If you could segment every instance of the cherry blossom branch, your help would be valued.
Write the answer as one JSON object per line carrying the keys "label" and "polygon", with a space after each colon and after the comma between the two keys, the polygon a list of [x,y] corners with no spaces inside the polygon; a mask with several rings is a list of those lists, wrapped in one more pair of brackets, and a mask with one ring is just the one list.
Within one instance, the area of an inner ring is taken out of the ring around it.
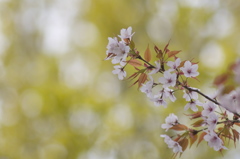
{"label": "cherry blossom branch", "polygon": [[191,91],[195,92],[199,94],[210,101],[218,105],[220,105],[220,103],[219,103],[215,100],[206,95],[197,89],[195,89],[188,87],[184,85],[182,85],[184,88],[190,91]]}
{"label": "cherry blossom branch", "polygon": [[217,122],[217,124],[228,123],[240,123],[240,120],[227,120],[225,121]]}
{"label": "cherry blossom branch", "polygon": [[[164,47],[163,51],[156,46],[153,48],[157,54],[155,58],[159,59],[153,64],[150,63],[152,56],[148,46],[143,56],[142,57],[136,49],[132,38],[133,34],[131,26],[126,29],[123,29],[119,32],[122,34],[117,36],[121,38],[120,42],[117,37],[108,38],[109,42],[107,46],[107,55],[106,60],[112,59],[112,64],[120,64],[114,66],[113,74],[117,74],[119,79],[122,80],[126,77],[127,73],[124,69],[128,64],[132,65],[137,71],[127,79],[137,79],[133,84],[133,85],[137,84],[141,91],[146,94],[149,99],[154,102],[154,106],[162,106],[167,107],[167,103],[166,98],[175,103],[177,98],[173,94],[178,90],[183,90],[183,97],[187,102],[184,108],[185,112],[189,109],[197,113],[189,114],[191,120],[192,119],[200,118],[192,124],[193,129],[186,126],[186,125],[178,123],[178,117],[172,113],[165,119],[166,123],[161,126],[167,131],[170,129],[177,131],[184,131],[175,136],[161,135],[168,147],[173,149],[175,156],[184,152],[189,144],[191,146],[197,139],[199,144],[203,139],[216,151],[221,151],[226,148],[223,141],[227,138],[233,141],[235,145],[239,138],[240,132],[234,128],[234,125],[240,126],[240,113],[240,87],[231,89],[229,93],[225,94],[219,94],[218,99],[208,96],[196,88],[191,87],[188,84],[188,79],[195,79],[199,75],[198,68],[198,64],[188,60],[181,61],[176,55],[182,51],[176,50],[172,51],[168,49],[169,43]],[[240,84],[240,58],[231,68],[236,80]],[[214,85],[221,86],[230,76],[229,74],[224,74],[214,79]],[[217,104],[221,110],[222,107],[234,115],[235,116],[229,118],[229,113],[216,112]],[[163,75],[157,79],[159,83],[155,82],[157,80],[151,76],[160,72]],[[198,96],[202,96],[206,99],[204,103],[198,100]],[[159,85],[160,90],[158,92],[154,91],[156,85]],[[201,106],[202,111],[199,111],[197,106]],[[169,60],[171,57],[175,61]],[[127,60],[128,56],[132,59]],[[216,126],[220,124],[220,128]],[[145,67],[143,69],[138,67]],[[167,69],[165,71],[165,65]],[[201,135],[195,135],[199,133]]]}
{"label": "cherry blossom branch", "polygon": [[155,66],[154,66],[145,60],[139,55],[137,58],[148,64],[150,67],[151,68],[155,68]]}
{"label": "cherry blossom branch", "polygon": [[[221,104],[215,100],[206,95],[197,89],[195,89],[188,87],[187,86],[182,84],[182,83],[179,82],[184,88],[190,91],[191,91],[195,92],[199,94],[210,101],[220,106],[221,106]],[[240,117],[240,114],[236,113],[232,113],[238,117]]]}

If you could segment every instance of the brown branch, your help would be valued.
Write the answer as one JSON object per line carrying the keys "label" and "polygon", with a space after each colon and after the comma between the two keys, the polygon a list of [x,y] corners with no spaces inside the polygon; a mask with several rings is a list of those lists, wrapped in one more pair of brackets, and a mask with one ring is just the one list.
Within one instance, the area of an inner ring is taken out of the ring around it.
{"label": "brown branch", "polygon": [[155,68],[155,66],[154,66],[145,60],[139,55],[137,58],[143,61],[148,64],[151,68]]}
{"label": "brown branch", "polygon": [[197,93],[201,95],[205,98],[218,105],[220,105],[220,103],[219,103],[215,100],[204,94],[197,89],[195,89],[188,87],[184,85],[182,85],[184,88],[190,91],[196,92]]}
{"label": "brown branch", "polygon": [[[197,89],[194,89],[182,84],[181,82],[178,83],[181,85],[186,89],[190,91],[191,91],[195,92],[199,94],[210,101],[222,107],[220,103],[206,95]],[[240,114],[232,112],[235,116],[240,117]]]}

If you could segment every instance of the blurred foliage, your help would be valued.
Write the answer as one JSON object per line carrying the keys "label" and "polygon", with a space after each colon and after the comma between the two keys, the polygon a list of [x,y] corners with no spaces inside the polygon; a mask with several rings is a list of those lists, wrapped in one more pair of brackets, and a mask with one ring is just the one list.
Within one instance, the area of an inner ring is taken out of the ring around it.
{"label": "blurred foliage", "polygon": [[[124,81],[118,81],[117,77],[111,74],[113,67],[110,61],[104,61],[107,42],[107,37],[117,36],[122,28],[132,26],[135,33],[134,40],[139,51],[144,52],[148,44],[152,47],[156,45],[161,48],[171,39],[170,49],[182,50],[181,59],[193,59],[200,62],[200,82],[196,82],[192,85],[200,88],[205,92],[212,92],[212,81],[214,76],[226,70],[227,66],[240,54],[240,34],[239,30],[240,20],[240,1],[225,0],[154,0],[150,1],[138,0],[44,0],[0,0],[0,127],[0,159],[95,159],[149,159],[170,158],[172,154],[159,135],[165,133],[160,127],[168,113],[172,112],[178,115],[182,115],[182,109],[185,104],[182,100],[172,104],[166,109],[155,107],[135,87],[128,88],[131,83]],[[195,146],[183,154],[182,158],[217,158],[221,156],[201,143],[196,149]],[[234,158],[235,151],[226,151],[225,157]],[[187,117],[181,116],[180,121],[186,121]]]}

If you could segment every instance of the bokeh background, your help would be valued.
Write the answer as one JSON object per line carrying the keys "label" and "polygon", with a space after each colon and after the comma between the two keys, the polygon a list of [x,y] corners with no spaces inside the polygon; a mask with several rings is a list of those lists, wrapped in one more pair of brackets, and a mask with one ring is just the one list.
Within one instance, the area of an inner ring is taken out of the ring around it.
{"label": "bokeh background", "polygon": [[[166,133],[160,128],[166,116],[171,112],[179,116],[180,121],[187,122],[187,117],[182,115],[185,103],[181,100],[169,105],[167,109],[160,107],[155,107],[135,86],[130,88],[131,82],[118,80],[117,76],[112,74],[113,66],[110,61],[104,61],[108,37],[117,36],[122,28],[132,26],[135,33],[133,39],[139,51],[143,53],[149,43],[150,48],[156,45],[162,49],[171,38],[170,50],[182,50],[180,57],[184,59],[194,59],[199,62],[200,81],[193,84],[204,92],[213,92],[212,81],[217,74],[227,70],[227,66],[240,55],[240,1],[230,0],[117,0],[0,0],[0,159],[162,159],[171,158],[172,152],[158,135]],[[224,157],[208,147],[206,143],[201,143],[198,147],[194,145],[181,156],[185,159],[216,158],[227,158],[236,159],[239,147],[235,149],[230,143],[229,150],[224,152]]]}

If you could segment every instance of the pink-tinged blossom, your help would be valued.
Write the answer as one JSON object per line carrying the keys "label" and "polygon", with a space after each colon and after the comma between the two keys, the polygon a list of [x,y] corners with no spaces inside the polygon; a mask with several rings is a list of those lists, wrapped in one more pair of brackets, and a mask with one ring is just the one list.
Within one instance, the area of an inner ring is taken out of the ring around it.
{"label": "pink-tinged blossom", "polygon": [[204,102],[203,107],[204,109],[201,114],[203,115],[201,116],[205,116],[205,117],[214,112],[216,108],[216,105],[212,102],[209,101],[205,103]]}
{"label": "pink-tinged blossom", "polygon": [[120,41],[120,42],[118,41],[116,37],[112,38],[108,37],[110,38],[108,38],[109,42],[107,46],[107,53],[106,51],[107,56],[106,60],[112,59],[112,63],[115,64],[120,63],[123,67],[126,63],[126,59],[128,55],[130,48],[129,46],[128,46],[124,43]]}
{"label": "pink-tinged blossom", "polygon": [[155,61],[156,66],[155,66],[154,70],[153,68],[152,71],[148,74],[152,75],[150,74],[157,74],[155,73],[159,72],[160,68],[161,70],[160,62],[159,61]]}
{"label": "pink-tinged blossom", "polygon": [[235,64],[234,69],[233,67],[233,71],[235,75],[235,81],[240,84],[240,60],[239,58]]}
{"label": "pink-tinged blossom", "polygon": [[167,99],[168,95],[167,89],[163,88],[159,91],[159,93],[155,95],[165,99],[166,97]]}
{"label": "pink-tinged blossom", "polygon": [[126,29],[121,29],[120,34],[122,35],[118,35],[122,40],[122,41],[126,42],[127,39],[128,41],[128,38],[131,42],[131,39],[135,32],[133,34],[132,31],[132,27],[131,26]]}
{"label": "pink-tinged blossom", "polygon": [[148,96],[146,97],[151,97],[152,96],[152,92],[153,84],[154,82],[152,77],[150,76],[149,75],[150,80],[144,84],[142,84],[142,88],[141,86],[140,91],[146,94]]}
{"label": "pink-tinged blossom", "polygon": [[174,95],[174,91],[168,88],[163,88],[165,89],[165,93],[166,97],[167,97],[173,102],[177,101],[176,100],[176,97]]}
{"label": "pink-tinged blossom", "polygon": [[219,97],[219,101],[222,107],[223,107],[227,110],[233,113],[239,113],[240,111],[240,88],[236,88],[238,89],[232,91],[228,94],[226,94],[222,96]]}
{"label": "pink-tinged blossom", "polygon": [[197,106],[202,106],[203,105],[200,101],[196,100],[191,100],[190,102],[185,105],[184,109],[185,111],[189,109],[189,108],[193,111],[195,112],[198,111],[198,108],[195,106],[199,105]]}
{"label": "pink-tinged blossom", "polygon": [[[184,92],[183,98],[185,98],[187,102],[188,101],[189,101],[193,99],[196,100],[198,99],[198,93],[193,91],[188,91],[187,93],[184,89],[183,93]],[[190,87],[191,89],[195,89],[198,90],[198,89]]]}
{"label": "pink-tinged blossom", "polygon": [[178,117],[176,115],[172,114],[170,114],[165,120],[166,123],[164,125],[163,123],[161,127],[164,129],[166,129],[166,131],[169,131],[167,130],[178,123]]}
{"label": "pink-tinged blossom", "polygon": [[155,106],[161,106],[161,105],[165,107],[166,108],[167,107],[167,103],[165,101],[161,96],[157,95],[156,95],[150,100],[153,101]]}
{"label": "pink-tinged blossom", "polygon": [[173,88],[176,84],[176,79],[177,75],[175,73],[171,74],[169,71],[165,71],[164,73],[164,77],[160,77],[159,80],[160,83],[164,85],[163,86],[164,88],[172,86]]}
{"label": "pink-tinged blossom", "polygon": [[113,58],[112,63],[115,64],[120,63],[123,67],[126,63],[126,59],[128,55],[130,48],[130,47],[125,45],[124,43],[120,42],[119,41],[118,46],[119,47],[115,48],[115,53],[114,51],[115,56]]}
{"label": "pink-tinged blossom", "polygon": [[236,88],[236,103],[238,103],[237,111],[238,110],[237,112],[240,112],[240,87]]}
{"label": "pink-tinged blossom", "polygon": [[214,148],[215,151],[218,151],[222,149],[227,149],[224,145],[223,147],[223,142],[214,131],[209,131],[211,132],[206,132],[208,133],[204,136],[204,140],[207,141],[209,146]]}
{"label": "pink-tinged blossom", "polygon": [[123,66],[117,65],[113,67],[116,69],[112,71],[113,74],[117,74],[119,79],[119,80],[123,80],[126,76],[126,71],[123,71],[125,70],[121,67]]}
{"label": "pink-tinged blossom", "polygon": [[168,145],[169,148],[172,148],[174,153],[183,152],[182,149],[182,148],[179,144],[179,143],[173,140],[167,135],[163,134],[165,135],[159,135],[164,138],[164,142]]}
{"label": "pink-tinged blossom", "polygon": [[208,125],[208,130],[213,131],[216,127],[218,120],[219,117],[214,113],[212,113],[208,115],[208,117],[206,121]]}
{"label": "pink-tinged blossom", "polygon": [[108,38],[109,42],[107,46],[107,52],[106,50],[107,58],[104,60],[108,60],[114,57],[115,55],[116,57],[116,52],[118,51],[116,51],[118,47],[118,43],[119,43],[116,37],[112,38],[110,37]]}
{"label": "pink-tinged blossom", "polygon": [[178,67],[179,65],[180,67],[181,60],[182,59],[178,58],[174,61],[168,61],[167,64],[171,69],[168,70],[173,71],[177,69]]}
{"label": "pink-tinged blossom", "polygon": [[197,64],[193,64],[192,66],[192,63],[190,61],[186,61],[184,64],[184,67],[179,68],[183,71],[183,72],[186,77],[195,77],[199,75],[199,72],[197,72],[198,66]]}

